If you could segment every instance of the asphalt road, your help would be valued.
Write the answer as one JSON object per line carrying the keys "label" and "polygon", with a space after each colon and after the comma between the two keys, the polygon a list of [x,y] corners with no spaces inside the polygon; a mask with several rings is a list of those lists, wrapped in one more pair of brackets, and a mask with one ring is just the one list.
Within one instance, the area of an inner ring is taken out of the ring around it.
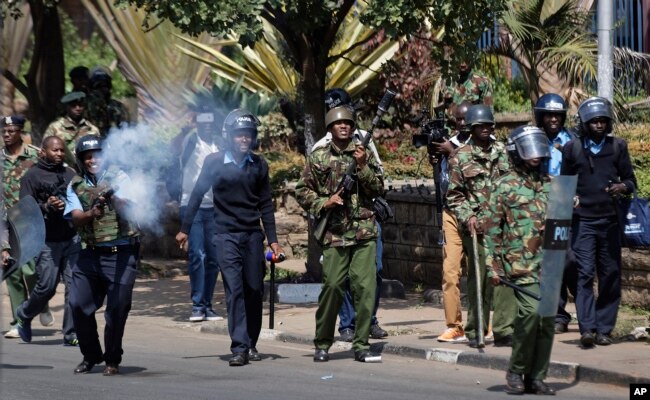
{"label": "asphalt road", "polygon": [[[184,329],[158,318],[138,318],[127,322],[124,358],[120,376],[104,378],[101,366],[96,366],[91,374],[75,375],[71,372],[82,359],[78,348],[61,346],[60,332],[36,327],[34,341],[26,345],[17,340],[0,339],[0,398],[16,400],[133,399],[238,399],[299,400],[336,399],[392,400],[399,399],[502,399],[508,397],[504,392],[504,372],[460,366],[384,354],[382,364],[364,364],[353,361],[351,352],[333,350],[330,363],[314,364],[311,358],[313,350],[309,346],[271,341],[260,341],[258,348],[264,356],[263,361],[237,368],[228,367],[229,339],[220,335],[199,333],[194,329]],[[628,399],[628,388],[581,383],[577,384],[550,380],[559,397],[567,399]]]}

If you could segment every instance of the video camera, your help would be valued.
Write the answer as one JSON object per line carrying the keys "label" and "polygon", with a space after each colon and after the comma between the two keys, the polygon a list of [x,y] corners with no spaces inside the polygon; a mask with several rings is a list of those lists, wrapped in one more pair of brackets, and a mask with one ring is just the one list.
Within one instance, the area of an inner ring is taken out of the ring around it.
{"label": "video camera", "polygon": [[440,118],[432,119],[428,109],[422,109],[420,115],[416,120],[420,125],[420,133],[412,136],[412,143],[417,149],[423,146],[427,146],[428,150],[431,151],[431,143],[444,143],[448,138],[444,116]]}

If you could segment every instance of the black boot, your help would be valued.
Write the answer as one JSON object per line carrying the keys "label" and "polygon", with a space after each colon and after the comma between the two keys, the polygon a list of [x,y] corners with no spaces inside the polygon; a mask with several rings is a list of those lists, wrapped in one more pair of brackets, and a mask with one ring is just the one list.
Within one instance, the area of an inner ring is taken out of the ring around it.
{"label": "black boot", "polygon": [[518,374],[508,370],[506,376],[506,387],[505,391],[510,394],[523,394],[525,390],[522,374]]}
{"label": "black boot", "polygon": [[530,379],[532,380],[525,379],[525,393],[541,395],[555,395],[555,391],[547,385],[541,380],[537,379]]}

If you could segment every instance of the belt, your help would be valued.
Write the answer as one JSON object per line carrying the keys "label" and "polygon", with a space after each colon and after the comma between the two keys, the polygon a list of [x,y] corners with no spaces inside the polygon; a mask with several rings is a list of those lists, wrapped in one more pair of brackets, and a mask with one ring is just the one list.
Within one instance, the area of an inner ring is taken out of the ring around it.
{"label": "belt", "polygon": [[110,246],[106,246],[86,245],[86,249],[102,253],[112,254],[117,253],[121,250],[130,249],[140,243],[138,239],[131,239],[129,243],[125,244]]}

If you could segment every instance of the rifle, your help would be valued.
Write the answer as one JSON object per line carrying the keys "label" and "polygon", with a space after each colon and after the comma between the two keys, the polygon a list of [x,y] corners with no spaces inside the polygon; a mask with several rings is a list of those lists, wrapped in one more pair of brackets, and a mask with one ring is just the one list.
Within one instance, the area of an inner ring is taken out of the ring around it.
{"label": "rifle", "polygon": [[[383,96],[378,106],[378,109],[374,118],[371,126],[363,140],[361,145],[367,147],[373,135],[373,132],[381,117],[388,109],[396,93],[388,89]],[[334,194],[342,190],[342,194],[351,193],[356,179],[355,176],[357,165],[356,161],[354,158],[349,165]],[[326,213],[319,221],[314,231],[314,237],[320,242],[322,242],[331,214],[335,207],[332,207],[326,211]]]}
{"label": "rifle", "polygon": [[110,211],[111,209],[112,211],[112,197],[114,194],[116,190],[115,188],[110,188],[98,194],[98,195],[94,200],[91,206],[91,208],[95,207],[96,206],[102,207],[108,205]]}

